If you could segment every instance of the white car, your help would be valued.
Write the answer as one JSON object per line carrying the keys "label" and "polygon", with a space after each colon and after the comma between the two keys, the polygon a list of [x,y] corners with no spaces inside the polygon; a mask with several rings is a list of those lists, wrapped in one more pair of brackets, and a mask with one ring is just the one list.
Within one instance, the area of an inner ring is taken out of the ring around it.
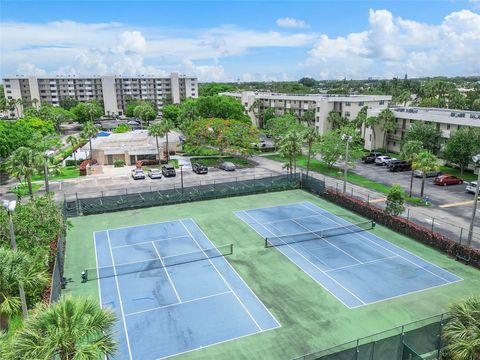
{"label": "white car", "polygon": [[387,163],[387,161],[390,161],[394,159],[388,156],[379,156],[375,158],[375,165],[380,166],[385,166]]}
{"label": "white car", "polygon": [[131,173],[133,179],[135,180],[144,179],[146,178],[145,175],[144,171],[141,169],[133,169]]}
{"label": "white car", "polygon": [[161,179],[162,175],[161,171],[159,169],[153,168],[148,170],[148,176],[152,179]]}
{"label": "white car", "polygon": [[468,183],[466,187],[466,191],[470,193],[475,194],[477,185],[477,182],[475,181]]}

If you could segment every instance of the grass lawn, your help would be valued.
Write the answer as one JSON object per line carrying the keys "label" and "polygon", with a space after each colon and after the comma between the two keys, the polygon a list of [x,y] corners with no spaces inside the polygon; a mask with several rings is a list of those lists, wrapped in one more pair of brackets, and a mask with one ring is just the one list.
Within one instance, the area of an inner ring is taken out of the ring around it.
{"label": "grass lawn", "polygon": [[[18,191],[16,187],[14,187],[10,188],[10,192],[15,194],[19,194],[21,198],[22,197],[28,196],[29,194],[28,184],[24,183],[22,183],[18,185]],[[43,184],[36,183],[32,183],[32,189],[33,193],[34,193],[40,189],[43,185]]]}
{"label": "grass lawn", "polygon": [[[71,218],[66,243],[65,276],[68,282],[64,294],[75,296],[87,296],[99,300],[99,283],[95,280],[82,283],[79,275],[83,269],[95,267],[96,260],[93,242],[93,232],[116,228],[188,218],[192,218],[217,247],[227,243],[234,243],[234,254],[225,257],[247,284],[281,324],[280,328],[226,342],[180,355],[174,359],[262,359],[266,360],[291,359],[306,353],[326,348],[372,334],[387,330],[400,325],[444,313],[453,302],[478,293],[480,286],[479,270],[460,263],[433,249],[379,225],[375,229],[375,234],[464,279],[455,283],[405,295],[353,309],[348,308],[278,251],[274,248],[265,248],[262,238],[247,224],[234,215],[235,211],[307,201],[352,222],[363,221],[362,217],[302,190],[287,191],[228,198],[86,216]],[[133,328],[129,336],[142,336]],[[185,332],[185,341],[189,340],[189,333]],[[175,322],[170,325],[175,330]]]}
{"label": "grass lawn", "polygon": [[198,162],[198,163],[211,167],[216,167],[220,165],[221,163],[226,162],[231,162],[240,167],[252,167],[253,165],[251,161],[244,159],[235,157],[231,157],[225,156],[227,157],[220,157],[196,158],[192,159],[192,163]]}
{"label": "grass lawn", "polygon": [[[79,171],[79,167],[77,166],[68,166],[60,168],[60,174],[56,175],[51,175],[49,176],[49,180],[60,180],[74,178],[80,177]],[[42,174],[37,174],[32,177],[32,181],[44,181],[44,175]]]}
{"label": "grass lawn", "polygon": [[[380,183],[374,181],[357,174],[349,172],[348,177],[348,181],[354,184],[370,189],[386,194],[389,194],[390,186]],[[311,171],[312,171],[336,178],[343,179],[343,171],[337,168],[331,167],[320,161],[312,158],[310,165]],[[307,164],[307,155],[301,155],[297,157],[297,166],[306,168]],[[406,201],[419,205],[424,205],[423,201],[419,198],[411,197],[407,197]],[[285,162],[288,160],[280,155],[269,155],[265,157],[275,160]]]}
{"label": "grass lawn", "polygon": [[478,176],[471,171],[467,170],[464,170],[463,175],[460,174],[460,169],[450,167],[446,166],[442,166],[441,165],[440,170],[442,173],[446,173],[462,178],[466,181],[470,182],[471,181],[476,181],[478,177]]}

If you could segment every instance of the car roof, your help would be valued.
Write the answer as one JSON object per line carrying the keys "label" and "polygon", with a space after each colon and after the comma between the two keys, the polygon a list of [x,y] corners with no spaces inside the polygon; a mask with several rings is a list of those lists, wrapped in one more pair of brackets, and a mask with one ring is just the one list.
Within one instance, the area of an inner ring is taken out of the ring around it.
{"label": "car roof", "polygon": [[223,162],[222,165],[235,165],[231,162]]}
{"label": "car roof", "polygon": [[160,170],[156,168],[153,168],[149,170],[153,172],[154,171],[159,172]]}

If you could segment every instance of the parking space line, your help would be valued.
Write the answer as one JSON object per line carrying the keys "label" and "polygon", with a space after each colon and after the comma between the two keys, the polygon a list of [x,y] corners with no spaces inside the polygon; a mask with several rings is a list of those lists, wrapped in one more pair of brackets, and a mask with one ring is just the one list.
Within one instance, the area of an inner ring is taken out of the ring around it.
{"label": "parking space line", "polygon": [[466,201],[453,203],[444,204],[437,206],[440,208],[446,208],[458,206],[473,204],[474,202],[474,200],[470,200]]}

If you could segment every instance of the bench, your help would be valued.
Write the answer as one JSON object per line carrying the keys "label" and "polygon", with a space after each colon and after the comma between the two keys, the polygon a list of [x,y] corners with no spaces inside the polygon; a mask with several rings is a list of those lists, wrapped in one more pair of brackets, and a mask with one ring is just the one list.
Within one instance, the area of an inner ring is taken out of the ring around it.
{"label": "bench", "polygon": [[463,254],[459,253],[457,253],[455,257],[455,258],[457,261],[461,261],[465,263],[467,265],[469,264],[471,259],[470,256],[467,256]]}

